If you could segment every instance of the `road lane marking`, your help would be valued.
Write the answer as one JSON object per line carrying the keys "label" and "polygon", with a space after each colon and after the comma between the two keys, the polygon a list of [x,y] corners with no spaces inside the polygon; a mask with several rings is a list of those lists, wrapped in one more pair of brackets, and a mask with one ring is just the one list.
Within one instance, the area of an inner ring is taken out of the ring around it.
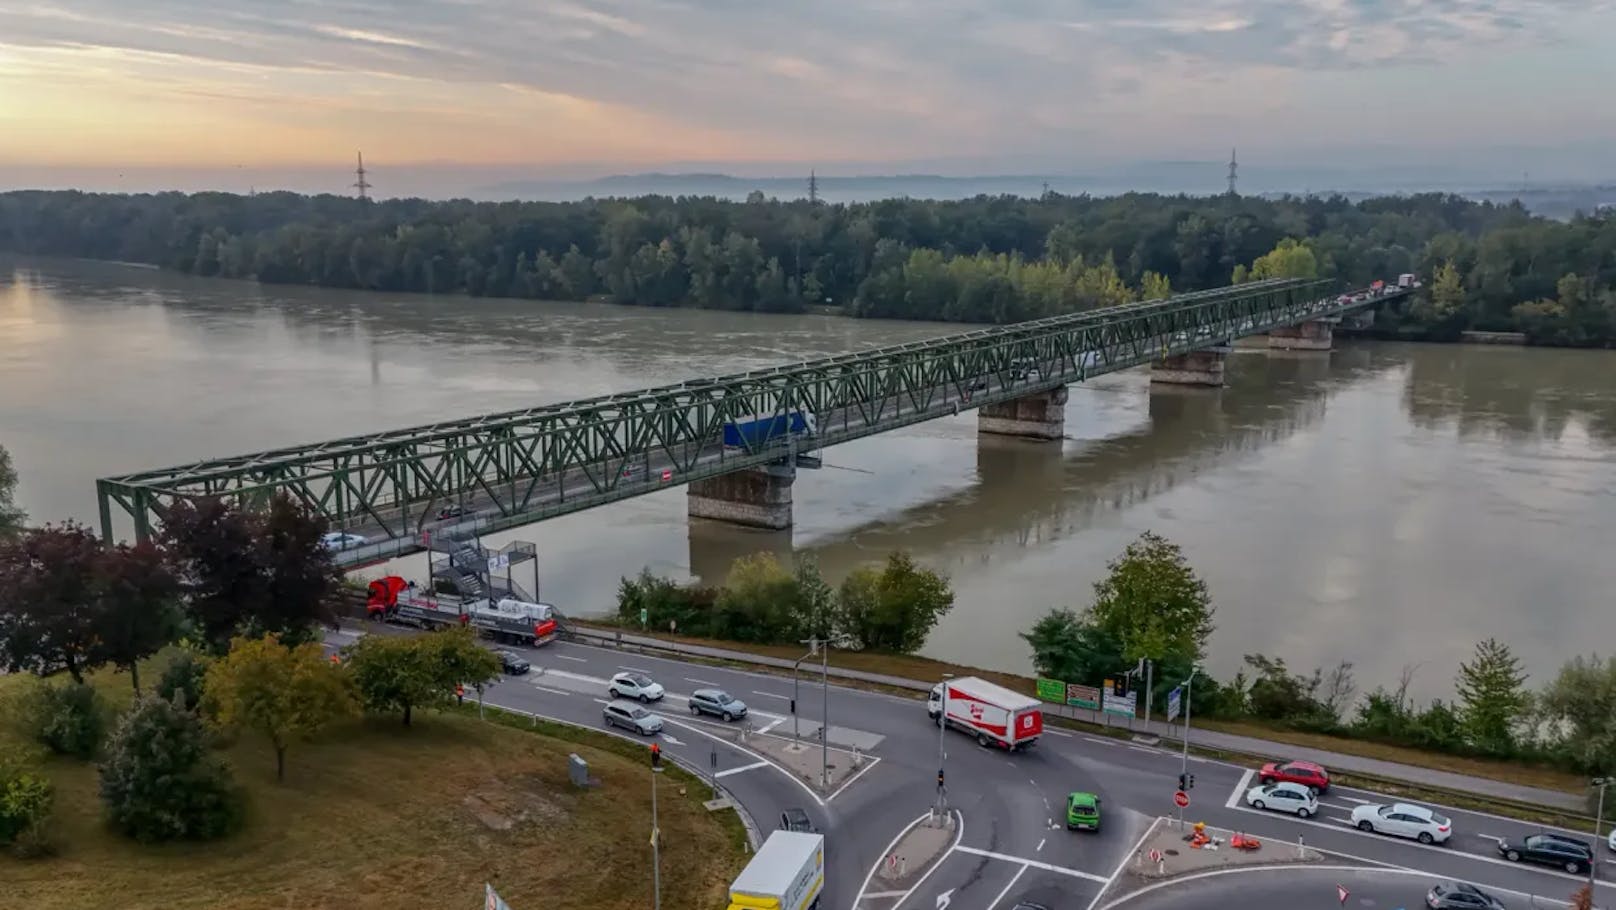
{"label": "road lane marking", "polygon": [[1009,881],[988,906],[985,910],[993,910],[1006,895],[1028,868],[1028,864],[1023,864],[1016,872]]}
{"label": "road lane marking", "polygon": [[582,663],[588,663],[588,659],[566,655],[556,654],[551,656],[561,659]]}
{"label": "road lane marking", "polygon": [[[1570,881],[1582,883],[1587,881],[1586,876],[1572,874],[1543,867],[1526,866],[1520,863],[1511,862],[1501,857],[1457,851],[1450,847],[1435,844],[1427,845],[1408,838],[1403,845],[1408,848],[1435,852],[1451,857],[1506,867],[1528,874],[1540,874],[1553,876]],[[1362,831],[1349,825],[1345,827],[1318,821],[1290,818],[1289,823],[1318,827],[1354,836],[1384,840],[1384,835]],[[1231,804],[1225,807],[1238,811],[1263,815],[1269,813]],[[1616,882],[1597,880],[1597,885],[1609,888],[1616,888]]]}
{"label": "road lane marking", "polygon": [[1144,843],[1149,840],[1162,822],[1164,817],[1158,816],[1151,823],[1129,851],[1125,852],[1105,882],[1086,906],[1086,910],[1092,910],[1105,895],[1118,876],[1124,871],[1129,861],[1135,857]]}
{"label": "road lane marking", "polygon": [[746,747],[671,718],[664,718],[665,722],[710,739],[725,746],[747,754],[770,765],[805,791],[821,807],[826,806],[826,800],[797,775],[763,755]]}
{"label": "road lane marking", "polygon": [[1105,745],[1113,746],[1122,745],[1119,741],[1111,739],[1107,739],[1089,736],[1083,736],[1082,738],[1089,742]]}
{"label": "road lane marking", "polygon": [[790,701],[790,697],[773,693],[760,691],[761,690],[752,690],[752,694],[761,696]]}
{"label": "road lane marking", "polygon": [[1143,752],[1150,754],[1163,754],[1161,750],[1134,745],[1130,745],[1127,747],[1131,750]]}
{"label": "road lane marking", "polygon": [[1238,804],[1241,798],[1247,790],[1251,779],[1254,775],[1255,771],[1251,769],[1247,769],[1240,780],[1236,785],[1225,803],[1225,808],[1239,808]]}
{"label": "road lane marking", "polygon": [[[964,824],[963,813],[951,810],[955,823],[955,837],[950,847],[934,860],[930,867],[893,905],[891,910],[897,910],[924,882],[932,874],[943,865],[949,856],[958,848],[963,836]],[[883,857],[891,854],[902,837],[919,824],[931,817],[932,813],[928,812],[919,817],[896,835],[883,852]],[[879,861],[870,868],[855,900],[855,908],[864,895],[870,880],[880,865]]]}
{"label": "road lane marking", "polygon": [[699,685],[717,688],[720,687],[720,684],[706,680],[688,677],[684,677],[685,680]]}
{"label": "road lane marking", "polygon": [[1370,805],[1374,804],[1372,801],[1350,797],[1338,794],[1339,798],[1349,802],[1365,805]]}
{"label": "road lane marking", "polygon": [[1329,820],[1351,827],[1355,827],[1355,823],[1349,818],[1333,817],[1329,817]]}
{"label": "road lane marking", "polygon": [[1030,866],[1042,870],[1103,883],[1109,881],[1104,877],[1083,871],[1055,865],[1012,855],[1005,854],[974,847],[958,846],[954,851],[972,855],[1009,862],[1022,864],[1024,868]]}
{"label": "road lane marking", "polygon": [[635,667],[624,666],[620,666],[618,670],[622,671],[640,673],[648,676],[650,675],[650,671]]}
{"label": "road lane marking", "polygon": [[865,766],[855,773],[845,781],[826,799],[827,803],[833,800],[857,780],[882,760],[877,757],[870,760]]}
{"label": "road lane marking", "polygon": [[1043,732],[1052,735],[1062,737],[1071,738],[1075,736],[1075,734],[1069,732],[1053,729],[1045,728]]}
{"label": "road lane marking", "polygon": [[548,687],[536,684],[532,684],[533,688],[556,695],[565,696],[569,696],[575,693]]}
{"label": "road lane marking", "polygon": [[780,725],[784,722],[784,718],[777,718],[769,723],[765,726],[757,731],[759,733],[767,733]]}
{"label": "road lane marking", "polygon": [[881,892],[875,892],[865,893],[861,899],[888,899],[901,897],[907,893],[903,891],[885,891]]}
{"label": "road lane marking", "polygon": [[722,771],[712,775],[716,778],[722,778],[741,773],[762,768],[769,767],[769,763],[765,761],[759,761],[743,766]]}
{"label": "road lane marking", "polygon": [[1041,839],[1038,845],[1035,849],[1035,852],[1041,852],[1047,841],[1047,837],[1043,839]]}

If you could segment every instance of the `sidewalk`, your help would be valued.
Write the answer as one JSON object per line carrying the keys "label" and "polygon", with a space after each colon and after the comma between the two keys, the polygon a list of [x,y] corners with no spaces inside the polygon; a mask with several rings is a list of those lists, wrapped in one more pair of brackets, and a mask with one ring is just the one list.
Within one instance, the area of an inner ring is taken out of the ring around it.
{"label": "sidewalk", "polygon": [[[1587,810],[1580,795],[1358,756],[1302,749],[1292,745],[1191,727],[1190,740],[1191,745],[1276,759],[1307,758],[1334,770],[1357,773],[1552,808],[1580,814]],[[580,641],[610,647],[620,643],[624,646],[786,669],[793,665],[790,660],[750,654],[742,651],[673,642],[647,636],[590,629],[572,629],[569,634]],[[936,683],[829,666],[830,677],[879,684],[924,694]],[[1151,735],[1178,742],[1180,729],[1152,719],[1148,725],[1137,718],[1127,725],[1133,733]],[[1113,725],[1101,713],[1051,704],[1045,709],[1050,714],[1102,725]]]}

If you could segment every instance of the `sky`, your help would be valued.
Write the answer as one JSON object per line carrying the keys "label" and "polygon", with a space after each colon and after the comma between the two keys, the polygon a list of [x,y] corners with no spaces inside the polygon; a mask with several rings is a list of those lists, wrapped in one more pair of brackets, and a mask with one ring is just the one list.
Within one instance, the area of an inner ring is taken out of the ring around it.
{"label": "sky", "polygon": [[1223,160],[1235,145],[1247,167],[1317,161],[1375,167],[1466,165],[1551,177],[1616,177],[1616,123],[1604,94],[1616,81],[1616,0],[799,0],[273,0],[18,0],[0,8],[0,187],[71,184],[100,189],[212,181],[229,190],[311,174],[341,190],[361,149],[376,179],[388,171],[566,178],[651,170],[710,170],[752,175],[787,173],[1074,173],[1142,161]]}

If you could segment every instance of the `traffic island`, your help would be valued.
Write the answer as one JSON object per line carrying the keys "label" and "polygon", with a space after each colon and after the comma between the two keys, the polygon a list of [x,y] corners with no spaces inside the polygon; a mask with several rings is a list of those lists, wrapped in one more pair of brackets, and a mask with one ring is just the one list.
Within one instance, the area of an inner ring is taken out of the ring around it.
{"label": "traffic island", "polygon": [[785,769],[822,795],[829,795],[864,770],[875,760],[856,750],[848,750],[834,746],[824,747],[816,740],[797,740],[772,734],[750,733],[740,729],[735,735],[737,743],[756,752]]}
{"label": "traffic island", "polygon": [[925,878],[956,842],[959,831],[958,815],[952,811],[941,814],[928,813],[910,824],[892,843],[869,876],[861,896],[860,910],[876,910],[887,906]]}
{"label": "traffic island", "polygon": [[1253,838],[1242,832],[1187,822],[1181,830],[1176,820],[1164,817],[1157,819],[1136,846],[1134,852],[1096,902],[1095,906],[1107,907],[1150,885],[1181,877],[1227,869],[1320,863],[1324,858],[1320,852],[1298,843]]}

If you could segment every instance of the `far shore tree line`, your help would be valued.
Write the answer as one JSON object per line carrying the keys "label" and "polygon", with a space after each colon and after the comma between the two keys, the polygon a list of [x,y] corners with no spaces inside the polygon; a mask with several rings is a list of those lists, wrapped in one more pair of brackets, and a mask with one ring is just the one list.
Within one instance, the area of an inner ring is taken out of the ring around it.
{"label": "far shore tree line", "polygon": [[[1193,716],[1256,723],[1453,754],[1539,763],[1599,777],[1616,769],[1616,662],[1595,655],[1573,657],[1548,684],[1534,690],[1509,644],[1490,638],[1477,642],[1473,655],[1456,669],[1455,701],[1433,700],[1422,706],[1408,696],[1414,669],[1406,669],[1395,686],[1378,686],[1360,698],[1350,661],[1301,674],[1279,657],[1245,654],[1243,669],[1223,682],[1200,670],[1191,689]],[[1147,694],[1160,717],[1169,693],[1201,665],[1213,627],[1214,609],[1210,593],[1175,544],[1147,531],[1110,564],[1108,576],[1095,585],[1093,599],[1085,609],[1054,608],[1023,634],[1038,675],[1093,687],[1148,658],[1155,663],[1153,691]]]}
{"label": "far shore tree line", "polygon": [[[227,835],[246,823],[244,797],[219,749],[241,735],[259,736],[275,756],[276,778],[284,781],[293,745],[361,712],[397,715],[406,726],[420,710],[446,706],[470,689],[478,695],[501,674],[500,660],[464,628],[428,636],[365,636],[334,660],[325,655],[318,631],[334,622],[341,577],[321,539],[324,521],[288,497],[275,498],[263,511],[243,511],[215,499],[174,505],[156,542],[135,545],[107,544],[73,522],[27,529],[10,505],[8,484],[0,484],[0,513],[11,517],[0,528],[0,667],[41,677],[8,687],[3,714],[19,741],[36,743],[36,750],[0,749],[0,845],[25,856],[48,853],[54,788],[39,758],[47,753],[96,764],[105,819],[112,828],[140,842],[213,839]],[[108,667],[128,673],[136,698],[121,712],[86,682],[86,675]],[[154,687],[143,687],[136,668],[159,653],[162,672]]]}
{"label": "far shore tree line", "polygon": [[129,195],[24,190],[0,194],[0,250],[151,264],[191,274],[278,283],[371,290],[784,312],[824,306],[851,316],[989,323],[1013,322],[1270,277],[1319,277],[1358,287],[1410,271],[1426,283],[1412,305],[1382,313],[1374,331],[1401,339],[1454,340],[1465,330],[1523,332],[1537,344],[1607,347],[1616,343],[1616,214],[1602,212],[1558,222],[1530,215],[1520,204],[1496,205],[1439,193],[1352,200],[1342,197],[1195,197],[1132,193],[1112,198],[983,196],[957,201],[902,199],[831,205],[750,197],[745,202],[653,196],[560,203],[380,200],[274,192],[247,196],[218,193]]}

